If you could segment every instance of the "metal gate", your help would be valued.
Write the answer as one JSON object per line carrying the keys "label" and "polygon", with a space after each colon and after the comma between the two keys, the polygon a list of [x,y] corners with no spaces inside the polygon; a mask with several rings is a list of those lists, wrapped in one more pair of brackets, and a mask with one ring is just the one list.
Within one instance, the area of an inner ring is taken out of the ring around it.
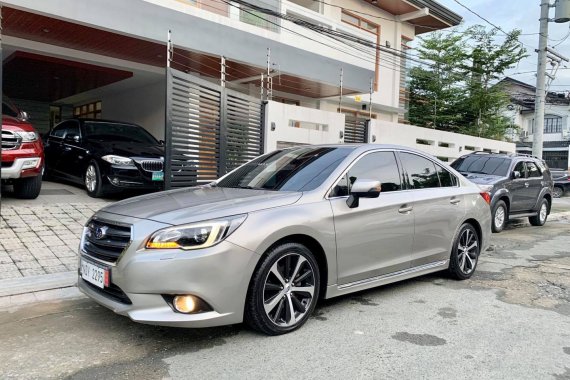
{"label": "metal gate", "polygon": [[165,156],[165,189],[185,187],[208,183],[261,154],[263,149],[263,106],[260,100],[171,68],[167,68],[166,119],[165,139],[166,143]]}
{"label": "metal gate", "polygon": [[568,151],[567,149],[562,151],[543,151],[543,158],[546,162],[550,168],[560,168],[566,170],[569,166]]}
{"label": "metal gate", "polygon": [[367,143],[367,125],[368,127],[367,118],[362,117],[355,113],[350,113],[344,112],[345,117],[344,143]]}

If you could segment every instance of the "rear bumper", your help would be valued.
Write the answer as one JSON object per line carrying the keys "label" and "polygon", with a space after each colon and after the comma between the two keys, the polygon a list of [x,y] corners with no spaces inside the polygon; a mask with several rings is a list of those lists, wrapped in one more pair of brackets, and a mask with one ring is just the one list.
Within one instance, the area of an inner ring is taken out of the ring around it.
{"label": "rear bumper", "polygon": [[42,161],[43,161],[41,157],[28,157],[26,158],[17,158],[13,160],[10,166],[8,166],[6,161],[3,163],[1,171],[1,179],[15,179],[34,176],[41,175]]}

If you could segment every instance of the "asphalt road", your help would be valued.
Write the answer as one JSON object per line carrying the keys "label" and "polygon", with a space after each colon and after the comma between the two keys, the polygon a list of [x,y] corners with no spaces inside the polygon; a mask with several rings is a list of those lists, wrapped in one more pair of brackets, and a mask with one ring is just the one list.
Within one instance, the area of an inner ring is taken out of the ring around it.
{"label": "asphalt road", "polygon": [[285,336],[265,337],[240,326],[195,330],[187,330],[140,325],[107,310],[84,298],[29,306],[0,312],[0,378],[142,379],[169,378],[231,379],[252,378],[346,379],[359,378],[397,379],[406,378],[517,379],[570,379],[570,219],[560,222],[550,222],[543,228],[531,227],[524,221],[510,225],[503,233],[493,235],[493,248],[482,255],[476,275],[469,281],[457,282],[438,275],[428,276],[320,303],[315,314],[301,330]]}

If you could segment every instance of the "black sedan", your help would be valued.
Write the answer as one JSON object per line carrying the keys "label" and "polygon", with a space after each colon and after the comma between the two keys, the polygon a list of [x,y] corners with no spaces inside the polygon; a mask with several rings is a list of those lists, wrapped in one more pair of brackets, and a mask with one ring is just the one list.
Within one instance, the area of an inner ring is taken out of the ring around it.
{"label": "black sedan", "polygon": [[88,194],[93,197],[100,197],[105,194],[129,189],[153,191],[162,189],[164,178],[163,168],[164,162],[164,145],[139,125],[121,122],[89,119],[72,119],[60,123],[52,129],[45,139],[46,177],[54,177],[85,185]]}

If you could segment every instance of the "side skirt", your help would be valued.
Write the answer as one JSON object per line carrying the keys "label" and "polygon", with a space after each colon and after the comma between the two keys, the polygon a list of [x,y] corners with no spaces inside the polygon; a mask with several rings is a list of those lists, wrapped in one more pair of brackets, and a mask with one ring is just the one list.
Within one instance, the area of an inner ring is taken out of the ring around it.
{"label": "side skirt", "polygon": [[341,285],[331,285],[327,287],[326,296],[327,299],[347,294],[388,284],[444,270],[449,267],[449,259],[448,259],[403,270],[367,279]]}

